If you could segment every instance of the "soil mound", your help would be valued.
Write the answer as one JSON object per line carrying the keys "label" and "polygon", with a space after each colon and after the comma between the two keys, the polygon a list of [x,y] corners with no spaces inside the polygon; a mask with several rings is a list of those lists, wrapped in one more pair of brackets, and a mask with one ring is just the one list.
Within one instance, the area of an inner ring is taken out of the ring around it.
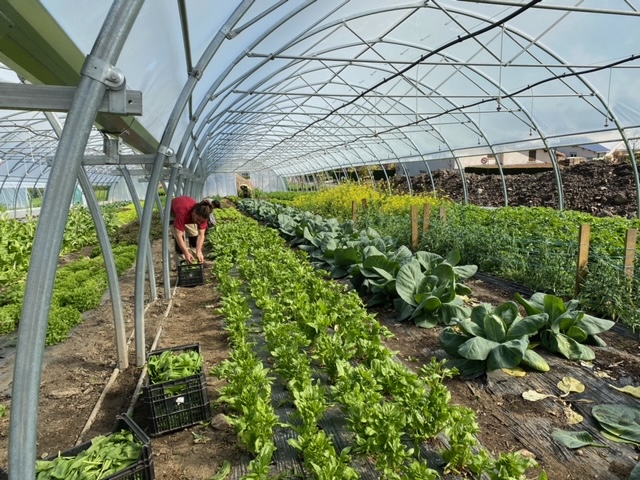
{"label": "soil mound", "polygon": [[[564,204],[564,209],[588,213],[598,217],[615,216],[634,218],[638,217],[637,196],[632,164],[622,161],[594,160],[574,165],[560,167]],[[559,208],[559,198],[554,171],[509,174],[509,167],[503,167],[509,206],[546,207]],[[479,206],[498,207],[505,205],[503,184],[498,170],[489,174],[465,173],[468,193],[468,202]],[[434,184],[438,194],[460,203],[464,200],[462,180],[458,170],[438,170],[433,172],[433,185],[428,174],[423,174],[410,178],[415,193],[432,192]],[[391,177],[392,186],[396,191],[408,193],[409,189],[406,177]]]}

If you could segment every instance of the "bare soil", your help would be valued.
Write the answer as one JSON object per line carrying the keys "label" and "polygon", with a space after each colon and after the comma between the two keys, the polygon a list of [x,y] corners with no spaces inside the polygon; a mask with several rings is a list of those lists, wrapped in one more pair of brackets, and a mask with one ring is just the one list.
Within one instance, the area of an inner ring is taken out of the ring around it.
{"label": "bare soil", "polygon": [[[567,166],[561,166],[560,171],[565,209],[583,212],[598,216],[619,216],[627,218],[638,218],[637,197],[632,164],[621,160],[594,160],[588,162]],[[516,165],[511,167],[503,167],[509,206],[544,207],[559,208],[559,199],[555,174],[552,170],[535,173],[510,173],[514,171],[523,172],[523,166]],[[467,184],[468,202],[475,205],[491,207],[500,207],[505,205],[504,190],[499,171],[495,169],[486,169],[486,173],[464,173]],[[411,181],[414,192],[430,192],[434,189],[440,194],[460,203],[465,199],[459,170],[437,170],[433,172],[433,185],[428,173],[412,177]],[[406,177],[397,176],[392,178],[393,185],[396,190],[407,192],[409,188]]]}
{"label": "bare soil", "polygon": [[[456,378],[447,382],[454,402],[476,410],[481,430],[479,438],[483,445],[494,453],[525,450],[537,458],[552,480],[569,479],[627,479],[639,453],[635,447],[610,442],[602,437],[589,414],[592,405],[603,402],[633,404],[638,401],[608,386],[640,385],[639,343],[634,334],[621,330],[603,335],[609,346],[596,349],[596,361],[591,365],[582,365],[555,357],[546,357],[552,366],[551,372],[517,378],[498,372],[470,380]],[[113,381],[116,357],[111,303],[106,296],[103,306],[85,315],[85,320],[64,344],[46,348],[38,417],[38,456],[43,458],[113,430],[116,416],[130,410],[136,417],[140,404],[135,399],[142,373],[135,365],[135,343],[130,336],[129,368],[119,372]],[[208,374],[210,368],[229,356],[228,338],[217,310],[220,301],[212,266],[205,268],[206,285],[188,288],[175,287],[171,302],[164,299],[160,263],[160,242],[154,242],[159,299],[149,304],[145,314],[146,352],[160,348],[199,344],[206,363],[207,387],[214,421],[151,439],[155,476],[157,480],[210,479],[226,460],[235,466],[249,457],[231,430],[218,422],[218,414],[225,411],[215,403],[221,383]],[[387,344],[408,367],[417,369],[434,356],[441,357],[438,329],[420,329],[408,323],[396,323],[394,311],[378,308],[374,313],[396,335]],[[513,286],[497,285],[486,279],[474,278],[467,282],[473,292],[469,305],[486,302],[496,305],[513,298]],[[591,431],[598,442],[605,443],[608,448],[570,450],[558,445],[549,436],[553,428]],[[0,402],[10,408],[13,351],[9,340],[0,352]],[[129,271],[120,279],[128,331],[133,331],[134,271]],[[575,377],[587,385],[586,393],[560,397],[556,384],[564,376]],[[7,467],[9,416],[0,419],[0,467]],[[555,396],[537,402],[525,401],[520,394],[532,388]],[[567,406],[584,415],[585,421],[578,425],[568,425]],[[176,272],[171,273],[175,283]]]}

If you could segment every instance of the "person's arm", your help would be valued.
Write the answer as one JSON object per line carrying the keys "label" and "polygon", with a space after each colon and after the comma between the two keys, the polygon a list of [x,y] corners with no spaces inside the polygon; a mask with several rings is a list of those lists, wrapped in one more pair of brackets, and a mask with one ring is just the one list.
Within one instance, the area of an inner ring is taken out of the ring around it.
{"label": "person's arm", "polygon": [[196,255],[200,263],[204,263],[204,257],[202,251],[203,245],[204,247],[205,233],[206,229],[198,229],[198,234],[196,246]]}
{"label": "person's arm", "polygon": [[185,258],[189,263],[193,263],[193,257],[186,243],[185,238],[184,231],[176,230],[176,240],[180,248],[185,256]]}

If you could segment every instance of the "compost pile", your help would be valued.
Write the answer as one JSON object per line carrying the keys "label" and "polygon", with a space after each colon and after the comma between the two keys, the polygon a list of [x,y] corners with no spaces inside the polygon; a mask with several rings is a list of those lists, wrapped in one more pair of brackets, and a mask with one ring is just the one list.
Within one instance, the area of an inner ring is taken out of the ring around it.
{"label": "compost pile", "polygon": [[[599,217],[616,216],[634,218],[638,216],[633,168],[630,163],[623,161],[594,160],[584,163],[560,167],[564,197],[564,209],[588,213]],[[544,207],[558,208],[558,196],[555,175],[552,170],[539,173],[525,173],[509,174],[509,169],[503,166],[509,206]],[[504,206],[504,194],[500,174],[496,170],[495,174],[466,173],[469,203],[481,206],[492,207]],[[437,170],[432,172],[436,190],[439,195],[447,197],[456,202],[462,202],[464,198],[461,178],[458,170]],[[412,177],[412,185],[416,193],[434,191],[428,173]],[[391,177],[392,187],[399,192],[408,192],[407,177]]]}

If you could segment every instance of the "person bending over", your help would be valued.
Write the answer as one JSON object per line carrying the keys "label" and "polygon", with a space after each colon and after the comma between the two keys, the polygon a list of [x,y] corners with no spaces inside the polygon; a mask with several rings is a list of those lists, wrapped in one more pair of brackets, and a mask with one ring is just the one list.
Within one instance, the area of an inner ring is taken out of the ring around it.
{"label": "person bending over", "polygon": [[[213,203],[209,200],[204,200],[198,203],[196,200],[188,196],[180,196],[174,198],[171,203],[171,211],[173,218],[173,232],[176,245],[176,252],[184,254],[185,260],[190,263],[194,263],[194,258],[189,247],[195,248],[195,254],[198,262],[202,263],[204,260],[202,250],[209,218],[213,210]],[[190,245],[188,245],[185,236],[186,230],[188,235]],[[190,228],[189,225],[195,225]]]}

